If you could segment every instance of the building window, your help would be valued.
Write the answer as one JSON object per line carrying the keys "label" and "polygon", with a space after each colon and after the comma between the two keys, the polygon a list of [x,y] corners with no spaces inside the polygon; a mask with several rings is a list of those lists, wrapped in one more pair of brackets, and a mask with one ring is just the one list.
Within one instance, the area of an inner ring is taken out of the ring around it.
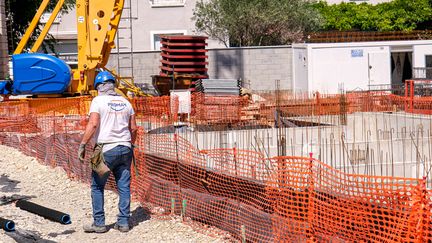
{"label": "building window", "polygon": [[187,0],[150,0],[150,3],[152,7],[175,7],[184,6],[186,1]]}
{"label": "building window", "polygon": [[432,79],[432,55],[425,55],[425,78],[428,79]]}
{"label": "building window", "polygon": [[161,40],[160,36],[163,35],[186,35],[188,31],[184,30],[168,30],[166,31],[152,31],[150,32],[151,42],[151,50],[160,50],[161,44]]}
{"label": "building window", "polygon": [[425,55],[426,61],[426,67],[428,68],[432,68],[432,55]]}

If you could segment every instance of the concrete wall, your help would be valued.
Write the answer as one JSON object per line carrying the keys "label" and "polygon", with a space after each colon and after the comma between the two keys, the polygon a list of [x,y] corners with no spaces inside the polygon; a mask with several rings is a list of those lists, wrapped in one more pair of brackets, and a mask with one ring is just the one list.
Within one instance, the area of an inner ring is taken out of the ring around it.
{"label": "concrete wall", "polygon": [[[216,49],[209,49],[208,56],[209,65],[208,66],[208,73],[210,78],[221,79],[227,78],[242,79],[254,90],[275,90],[275,80],[280,80],[280,88],[286,90],[292,88],[292,49],[289,45],[279,47],[263,47]],[[134,54],[134,74],[136,83],[140,83],[151,84],[151,75],[155,75],[159,74],[160,68],[160,51],[148,51],[146,52],[138,52]],[[117,55],[115,53],[111,55],[108,67],[116,69],[118,65]]]}
{"label": "concrete wall", "polygon": [[[187,140],[200,150],[219,148],[233,148],[249,150],[261,153],[266,159],[278,155],[278,138],[285,137],[285,156],[296,156],[309,157],[309,153],[313,153],[313,157],[347,173],[420,178],[428,175],[428,182],[432,184],[432,177],[428,172],[432,166],[431,159],[432,154],[431,149],[432,144],[431,135],[432,121],[429,116],[415,115],[403,113],[356,113],[347,115],[347,125],[340,125],[337,117],[315,117],[315,122],[323,122],[331,125],[310,127],[276,128],[245,130],[234,130],[203,132],[188,130],[178,130],[178,134]],[[308,120],[312,117],[297,117],[298,120]]]}
{"label": "concrete wall", "polygon": [[[151,76],[159,74],[160,70],[159,66],[160,66],[160,51],[149,51],[147,52],[138,52],[133,54],[134,64],[134,72],[135,82],[138,84],[144,84],[144,87],[149,86],[152,91],[151,84]],[[116,70],[119,64],[119,61],[116,54],[112,53],[110,57],[107,67]],[[120,59],[120,63],[122,62]]]}
{"label": "concrete wall", "polygon": [[257,47],[245,48],[213,49],[209,50],[209,69],[208,73],[211,78],[221,79],[228,78],[240,78],[250,85],[250,88],[254,90],[266,90],[275,89],[275,80],[280,80],[280,88],[285,90],[288,89],[292,89],[292,48],[289,46],[283,46],[279,47]]}

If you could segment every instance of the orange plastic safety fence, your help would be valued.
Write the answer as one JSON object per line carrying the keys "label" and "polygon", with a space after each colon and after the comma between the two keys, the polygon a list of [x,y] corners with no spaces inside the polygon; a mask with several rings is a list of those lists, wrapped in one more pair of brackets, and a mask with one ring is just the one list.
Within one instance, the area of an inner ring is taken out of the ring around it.
{"label": "orange plastic safety fence", "polygon": [[175,104],[171,104],[171,98],[167,96],[162,97],[149,97],[137,98],[132,101],[137,117],[138,121],[153,122],[157,122],[163,124],[170,124],[177,121],[177,106]]}
{"label": "orange plastic safety fence", "polygon": [[[231,152],[232,150],[199,151],[186,140],[177,134],[145,134],[143,138],[145,149],[145,163],[140,165],[140,171],[145,171],[147,176],[141,179],[145,181],[138,190],[146,194],[145,199],[156,205],[164,207],[166,211],[181,214],[184,209],[185,216],[204,223],[216,226],[233,233],[237,236],[241,235],[241,227],[245,227],[247,236],[251,239],[265,241],[271,240],[270,215],[265,211],[269,204],[265,202],[265,184],[256,177],[260,175],[256,169],[253,175],[251,165],[255,161],[262,160],[263,156],[249,151],[241,151]],[[228,157],[230,161],[222,161]],[[148,188],[145,193],[143,187]]]}
{"label": "orange plastic safety fence", "polygon": [[[167,97],[153,98],[141,98],[133,100],[140,128],[135,153],[138,175],[133,174],[132,191],[139,201],[161,207],[168,213],[181,214],[203,223],[210,224],[230,232],[238,238],[245,237],[248,241],[257,242],[287,241],[291,242],[311,240],[328,242],[332,241],[375,242],[431,242],[431,197],[423,180],[403,178],[366,176],[346,174],[312,158],[288,157],[267,158],[259,152],[230,148],[200,150],[175,130],[148,132],[149,128],[173,125],[177,120],[175,104]],[[87,161],[83,164],[78,161],[77,150],[85,128],[89,102],[88,98],[55,99],[56,106],[49,100],[17,101],[0,103],[0,112],[4,120],[0,120],[0,143],[20,149],[23,153],[35,157],[43,164],[64,168],[70,177],[89,183],[91,171]],[[193,98],[192,107],[196,111],[191,117],[192,121],[209,125],[244,121],[244,116],[273,119],[275,111],[298,116],[336,114],[365,111],[383,111],[404,110],[407,100],[387,94],[365,94],[323,95],[297,100],[293,99],[275,103],[260,102],[252,109],[240,99],[230,100],[226,97],[207,97],[197,96]],[[253,113],[253,111],[267,111],[260,116]],[[87,155],[91,154],[92,146],[87,146]],[[112,188],[114,183],[111,177],[109,184]],[[204,110],[213,109],[214,113]]]}
{"label": "orange plastic safety fence", "polygon": [[34,121],[29,117],[29,110],[28,103],[24,101],[11,101],[9,102],[0,102],[0,131],[5,132],[20,132],[25,133],[36,129],[36,125]]}
{"label": "orange plastic safety fence", "polygon": [[386,111],[403,110],[404,107],[399,100],[393,100],[393,96],[387,93],[377,92],[363,92],[359,93],[355,93],[330,95],[317,93],[305,96],[285,96],[279,100],[278,99],[259,101],[255,104],[247,106],[243,109],[243,113],[246,119],[255,120],[260,118],[264,118],[268,120],[274,119],[276,112],[285,117],[313,116],[332,115],[340,115],[358,112],[371,112]]}
{"label": "orange plastic safety fence", "polygon": [[16,101],[0,102],[0,115],[3,117],[7,116],[10,117],[15,117],[24,116],[29,114],[29,111],[28,102],[24,101],[20,101]]}
{"label": "orange plastic safety fence", "polygon": [[272,96],[265,95],[263,99],[242,107],[241,113],[242,117],[242,121],[248,120],[259,121],[260,119],[271,120],[275,118],[275,114],[278,113],[285,117],[311,116],[334,115],[342,115],[357,112],[394,112],[403,111],[416,114],[432,114],[432,107],[431,103],[432,99],[430,96],[401,96],[386,92],[361,92],[342,94],[324,94],[316,93],[309,95],[288,95],[286,94],[277,99],[277,93]]}
{"label": "orange plastic safety fence", "polygon": [[280,157],[273,159],[277,166],[267,188],[274,211],[272,221],[276,241],[294,241],[314,240],[328,242],[341,241],[370,242],[424,242],[430,233],[430,205],[423,181],[414,179],[387,177],[378,177],[346,174],[336,170],[325,164],[312,158],[286,157]]}
{"label": "orange plastic safety fence", "polygon": [[20,149],[25,154],[35,157],[42,163],[52,166],[59,166],[64,168],[70,176],[89,181],[87,174],[91,171],[78,162],[76,155],[76,149],[80,142],[85,124],[85,117],[87,113],[90,99],[86,98],[78,98],[41,100],[8,101],[0,103],[1,110],[6,113],[4,116],[12,121],[8,122],[0,121],[0,143]]}
{"label": "orange plastic safety fence", "polygon": [[245,98],[237,96],[211,96],[204,94],[200,93],[192,94],[192,111],[191,115],[193,121],[199,124],[218,124],[235,123],[240,121],[242,116],[241,110],[246,102]]}
{"label": "orange plastic safety fence", "polygon": [[70,98],[45,98],[29,99],[28,101],[29,107],[33,113],[40,114],[56,112],[56,114],[71,115],[78,115],[76,114],[86,115],[89,109],[90,105],[92,99],[88,97],[72,97]]}

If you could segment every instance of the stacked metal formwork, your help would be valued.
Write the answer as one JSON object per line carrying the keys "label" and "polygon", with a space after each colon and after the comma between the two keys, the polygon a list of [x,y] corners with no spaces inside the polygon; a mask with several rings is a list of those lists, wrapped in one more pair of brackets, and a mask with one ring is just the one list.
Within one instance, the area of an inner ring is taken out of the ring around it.
{"label": "stacked metal formwork", "polygon": [[161,54],[162,55],[160,76],[186,75],[189,76],[194,80],[203,79],[208,78],[207,70],[207,51],[205,48],[207,45],[206,41],[208,37],[200,36],[194,36],[180,35],[172,36],[166,35],[161,37]]}
{"label": "stacked metal formwork", "polygon": [[202,92],[206,94],[217,95],[234,95],[239,96],[240,94],[240,85],[238,80],[232,79],[201,79],[196,82],[196,86],[195,91]]}

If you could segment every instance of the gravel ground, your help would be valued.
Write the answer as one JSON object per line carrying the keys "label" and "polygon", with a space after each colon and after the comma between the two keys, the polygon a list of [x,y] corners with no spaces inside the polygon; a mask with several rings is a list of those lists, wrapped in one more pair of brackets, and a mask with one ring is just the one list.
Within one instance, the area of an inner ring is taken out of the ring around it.
{"label": "gravel ground", "polygon": [[209,227],[196,231],[190,226],[181,222],[178,216],[163,220],[157,215],[157,211],[150,212],[138,203],[134,202],[131,207],[132,214],[131,218],[132,230],[127,233],[121,233],[112,228],[116,220],[118,196],[110,191],[105,191],[105,202],[106,222],[110,228],[109,232],[102,234],[87,234],[83,232],[81,225],[92,222],[90,190],[88,186],[82,183],[68,179],[65,172],[59,168],[52,168],[39,164],[34,158],[24,155],[15,149],[0,145],[0,196],[10,196],[14,194],[29,196],[36,196],[30,201],[70,214],[72,219],[72,225],[63,225],[45,219],[17,208],[14,204],[0,206],[0,216],[12,220],[16,223],[16,231],[7,233],[0,229],[0,242],[100,242],[230,242],[228,233]]}

